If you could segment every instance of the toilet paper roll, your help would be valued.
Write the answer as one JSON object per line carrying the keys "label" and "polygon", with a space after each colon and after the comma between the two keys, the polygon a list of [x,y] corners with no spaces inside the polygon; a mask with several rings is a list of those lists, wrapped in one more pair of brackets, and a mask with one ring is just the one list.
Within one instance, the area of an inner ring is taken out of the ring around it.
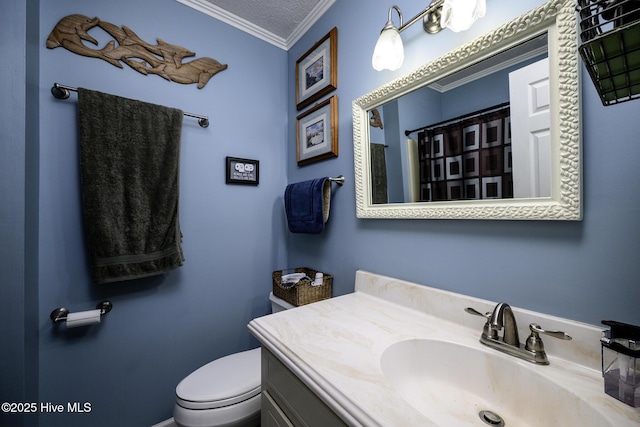
{"label": "toilet paper roll", "polygon": [[101,319],[100,315],[101,311],[100,309],[95,309],[97,310],[92,310],[79,312],[69,313],[67,316],[66,326],[69,328],[100,323]]}

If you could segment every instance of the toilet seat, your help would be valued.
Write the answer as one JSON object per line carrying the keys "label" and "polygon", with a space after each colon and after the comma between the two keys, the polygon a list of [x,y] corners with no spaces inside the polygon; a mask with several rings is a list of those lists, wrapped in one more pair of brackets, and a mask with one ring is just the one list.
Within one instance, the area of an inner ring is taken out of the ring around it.
{"label": "toilet seat", "polygon": [[182,380],[176,388],[176,403],[183,408],[200,410],[219,408],[236,404],[252,398],[260,394],[261,388],[261,356],[260,347],[252,350],[237,353],[217,359],[201,367]]}

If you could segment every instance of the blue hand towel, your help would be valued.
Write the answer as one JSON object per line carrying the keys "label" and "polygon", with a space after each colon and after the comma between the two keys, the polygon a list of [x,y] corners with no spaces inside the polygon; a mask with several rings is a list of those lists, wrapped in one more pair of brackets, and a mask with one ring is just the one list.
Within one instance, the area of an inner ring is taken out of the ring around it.
{"label": "blue hand towel", "polygon": [[291,184],[286,187],[284,200],[285,204],[285,208],[289,230],[293,233],[301,233],[318,234],[324,229],[324,225],[328,219],[329,215],[330,201],[330,195],[331,187],[327,177]]}

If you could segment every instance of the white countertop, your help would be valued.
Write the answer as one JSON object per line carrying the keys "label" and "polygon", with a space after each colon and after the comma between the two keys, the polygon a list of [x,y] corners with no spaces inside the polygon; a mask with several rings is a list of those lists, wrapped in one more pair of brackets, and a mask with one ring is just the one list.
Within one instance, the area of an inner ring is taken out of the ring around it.
{"label": "white countertop", "polygon": [[[496,303],[439,290],[374,274],[358,271],[356,277],[356,292],[255,319],[249,325],[249,330],[331,408],[350,425],[381,426],[436,426],[433,422],[402,399],[384,378],[380,362],[383,351],[392,344],[409,339],[424,338],[453,342],[486,350],[479,340],[484,320],[463,312],[464,307],[470,306],[482,312],[491,311]],[[600,365],[600,328],[514,308],[522,341],[528,334],[528,324],[535,321],[548,330],[563,330],[573,336],[573,341],[562,341],[547,337],[544,341],[551,365],[542,367],[513,358],[526,369],[537,368],[544,374],[576,387],[588,402],[596,402],[617,427],[640,425],[640,410],[632,408],[604,394]]]}

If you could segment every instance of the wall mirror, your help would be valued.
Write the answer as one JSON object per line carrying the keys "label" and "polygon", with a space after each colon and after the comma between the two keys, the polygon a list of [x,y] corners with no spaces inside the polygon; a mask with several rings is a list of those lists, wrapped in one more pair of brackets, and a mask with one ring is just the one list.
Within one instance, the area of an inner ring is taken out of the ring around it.
{"label": "wall mirror", "polygon": [[353,101],[354,151],[357,218],[372,218],[581,220],[581,153],[578,45],[575,0],[550,0],[541,6],[433,61]]}

